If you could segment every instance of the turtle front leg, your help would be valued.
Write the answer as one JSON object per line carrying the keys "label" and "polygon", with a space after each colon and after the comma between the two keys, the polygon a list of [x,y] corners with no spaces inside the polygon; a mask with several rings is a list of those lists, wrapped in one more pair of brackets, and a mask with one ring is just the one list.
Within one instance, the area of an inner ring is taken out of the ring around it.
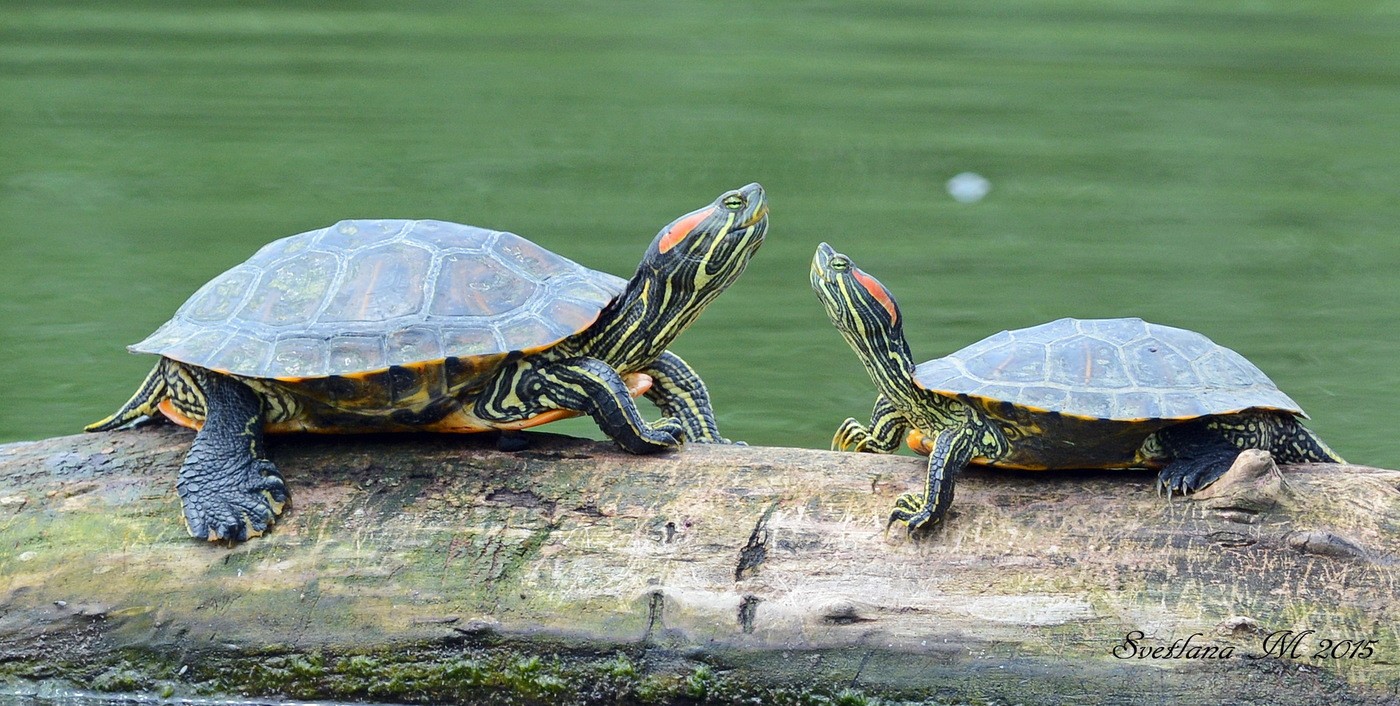
{"label": "turtle front leg", "polygon": [[[515,395],[529,408],[576,410],[594,418],[600,429],[625,450],[638,454],[650,454],[678,447],[686,437],[686,427],[673,417],[665,417],[648,424],[627,392],[627,384],[612,366],[594,357],[583,356],[546,363],[522,373]],[[478,405],[479,413],[491,406]]]}
{"label": "turtle front leg", "polygon": [[264,457],[263,434],[264,411],[261,398],[249,387],[231,378],[209,374],[192,375],[204,400],[206,421],[197,434],[181,468],[177,485],[187,529],[192,536],[203,539],[242,541],[266,532],[281,512],[289,496],[277,467]]}
{"label": "turtle front leg", "polygon": [[862,425],[854,418],[847,418],[838,429],[831,442],[831,450],[879,453],[893,453],[908,434],[911,425],[907,420],[884,395],[878,395],[871,416],[871,422],[869,427]]}
{"label": "turtle front leg", "polygon": [[890,515],[887,527],[897,522],[904,522],[910,535],[923,534],[941,522],[952,502],[954,493],[953,476],[967,465],[971,458],[973,445],[968,441],[967,434],[956,431],[945,430],[935,433],[929,441],[929,453],[926,482],[922,494],[906,493],[897,498],[894,509]]}
{"label": "turtle front leg", "polygon": [[687,440],[696,443],[734,443],[720,436],[706,386],[693,368],[677,355],[668,351],[664,351],[649,367],[639,371],[650,376],[653,382],[645,396],[654,403],[665,416],[678,419],[683,426]]}

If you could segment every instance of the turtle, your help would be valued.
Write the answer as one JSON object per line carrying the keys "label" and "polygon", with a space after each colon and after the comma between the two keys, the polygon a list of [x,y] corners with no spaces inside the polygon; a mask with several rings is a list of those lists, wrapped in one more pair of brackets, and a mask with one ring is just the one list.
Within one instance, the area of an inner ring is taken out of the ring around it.
{"label": "turtle", "polygon": [[902,442],[929,458],[924,491],[899,496],[886,526],[902,521],[910,534],[922,534],[941,523],[953,499],[953,475],[970,463],[1021,470],[1158,468],[1159,491],[1191,493],[1220,478],[1243,449],[1263,449],[1281,463],[1344,463],[1319,437],[1300,423],[1305,412],[1260,370],[1241,355],[1196,332],[1132,318],[1084,319],[1065,318],[1024,329],[1002,331],[949,355],[915,365],[902,329],[903,319],[893,294],[876,279],[858,268],[851,259],[822,242],[813,257],[809,280],[831,321],[857,354],[879,391],[868,426],[848,417],[832,438],[832,449],[892,454]]}
{"label": "turtle", "polygon": [[[611,439],[628,452],[646,454],[676,448],[684,442],[723,443],[705,385],[695,370],[667,347],[741,274],[767,234],[768,202],[762,186],[752,182],[670,222],[655,236],[630,280],[590,269],[512,233],[436,220],[351,220],[274,241],[200,288],[167,323],[128,350],[161,356],[136,393],[113,415],[86,427],[86,431],[108,431],[164,418],[197,431],[179,472],[177,486],[186,527],[193,537],[234,542],[267,532],[289,498],[285,483],[264,447],[264,432],[354,433],[396,431],[471,432],[499,430],[508,441],[519,430],[570,416],[588,414]],[[644,393],[659,409],[663,418],[645,421],[633,398]]]}

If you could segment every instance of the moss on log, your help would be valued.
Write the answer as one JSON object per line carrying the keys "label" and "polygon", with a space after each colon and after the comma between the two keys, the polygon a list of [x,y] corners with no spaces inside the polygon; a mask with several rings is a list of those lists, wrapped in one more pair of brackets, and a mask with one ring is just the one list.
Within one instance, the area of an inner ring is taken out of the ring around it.
{"label": "moss on log", "polygon": [[180,520],[173,480],[191,435],[169,426],[0,446],[0,695],[72,687],[98,690],[412,702],[529,703],[874,703],[880,699],[1032,703],[1372,703],[1400,692],[1395,541],[1400,531],[1400,472],[1353,466],[1309,465],[1277,470],[1265,455],[1248,456],[1206,498],[1169,500],[1154,493],[1152,474],[1130,472],[1024,473],[972,470],[962,475],[951,517],[939,533],[918,544],[882,526],[893,499],[919,481],[921,459],[779,448],[697,446],[654,457],[626,456],[607,444],[536,433],[531,450],[507,455],[480,436],[277,437],[271,449],[293,492],[292,506],[269,535],[233,547],[190,540]]}

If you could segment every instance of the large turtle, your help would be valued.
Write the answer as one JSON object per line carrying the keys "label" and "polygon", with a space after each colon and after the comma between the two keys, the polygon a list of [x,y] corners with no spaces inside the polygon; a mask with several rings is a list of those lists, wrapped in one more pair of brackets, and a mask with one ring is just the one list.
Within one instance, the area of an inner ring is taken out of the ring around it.
{"label": "large turtle", "polygon": [[857,353],[879,391],[868,428],[848,417],[833,437],[832,449],[892,453],[902,441],[930,458],[924,492],[899,497],[889,522],[904,522],[911,534],[939,523],[953,499],[953,475],[969,463],[1028,470],[1088,468],[1159,467],[1159,483],[1169,491],[1192,492],[1218,479],[1243,449],[1266,449],[1280,462],[1342,462],[1341,458],[1298,421],[1304,412],[1251,362],[1197,333],[1131,318],[1096,320],[1062,319],[1030,328],[1001,332],[945,357],[915,365],[903,333],[901,312],[889,290],[823,242],[811,262],[811,283],[834,325]]}
{"label": "large turtle", "polygon": [[[161,415],[198,431],[181,469],[177,486],[188,530],[196,538],[242,540],[265,531],[279,513],[288,495],[277,468],[264,455],[263,431],[346,432],[420,430],[451,432],[513,431],[580,413],[589,415],[624,449],[641,455],[676,447],[684,440],[722,443],[704,384],[688,364],[666,349],[712,300],[737,279],[766,235],[768,204],[763,190],[757,183],[724,193],[711,204],[674,220],[656,236],[630,281],[584,267],[513,234],[439,221],[351,220],[272,242],[195,293],[164,326],[130,350],[162,356],[144,382],[122,409],[86,430],[111,430]],[[652,424],[643,419],[631,397],[645,393],[666,416]]]}

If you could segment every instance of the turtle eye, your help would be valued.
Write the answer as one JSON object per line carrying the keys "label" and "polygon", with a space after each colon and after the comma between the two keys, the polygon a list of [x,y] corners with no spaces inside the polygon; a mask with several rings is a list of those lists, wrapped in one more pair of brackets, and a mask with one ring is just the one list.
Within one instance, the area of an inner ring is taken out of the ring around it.
{"label": "turtle eye", "polygon": [[739,210],[745,206],[745,200],[740,194],[731,194],[724,197],[722,201],[723,206],[731,210]]}
{"label": "turtle eye", "polygon": [[849,260],[842,256],[834,256],[829,262],[830,267],[834,270],[841,271],[847,270],[849,266]]}

